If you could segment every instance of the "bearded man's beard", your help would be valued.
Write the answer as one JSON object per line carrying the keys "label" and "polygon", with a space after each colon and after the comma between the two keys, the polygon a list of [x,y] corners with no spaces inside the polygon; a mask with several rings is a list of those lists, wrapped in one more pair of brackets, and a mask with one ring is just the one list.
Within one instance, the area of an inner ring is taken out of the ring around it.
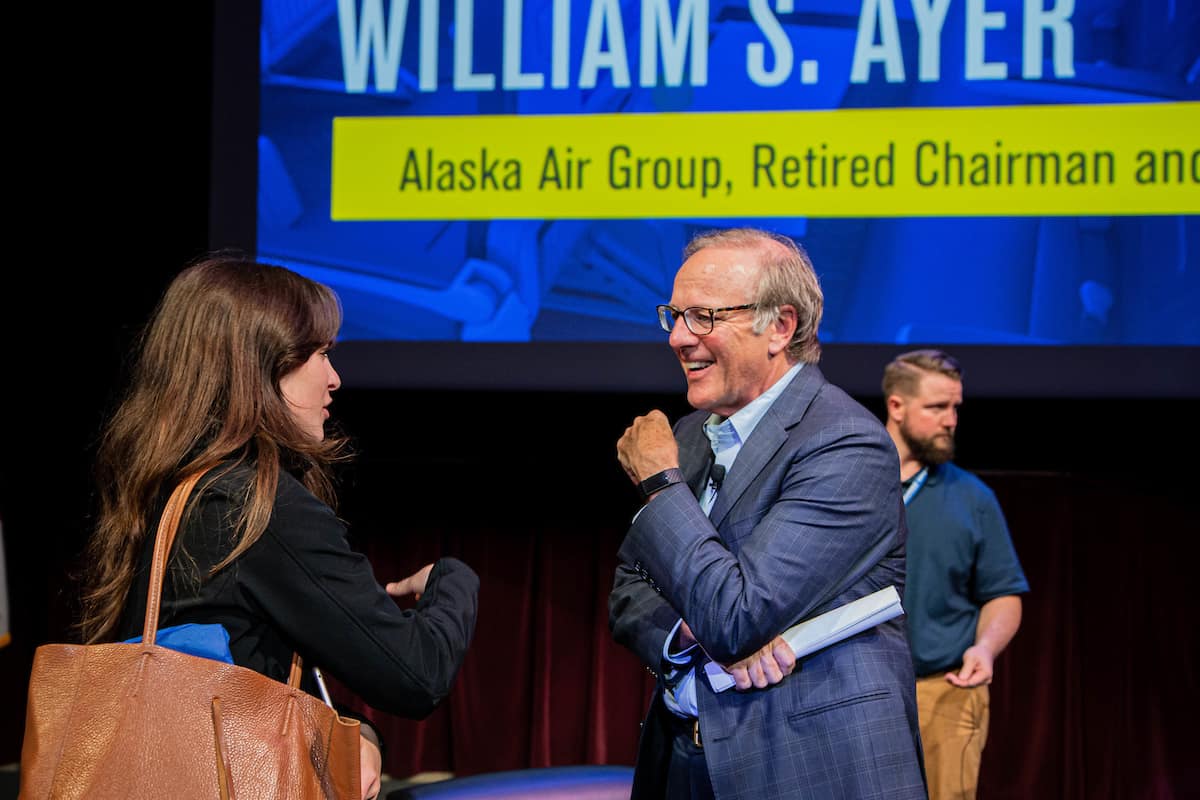
{"label": "bearded man's beard", "polygon": [[937,466],[953,459],[955,452],[955,442],[952,434],[940,433],[927,438],[918,438],[911,435],[906,429],[902,427],[901,434],[909,450],[915,459],[924,465]]}

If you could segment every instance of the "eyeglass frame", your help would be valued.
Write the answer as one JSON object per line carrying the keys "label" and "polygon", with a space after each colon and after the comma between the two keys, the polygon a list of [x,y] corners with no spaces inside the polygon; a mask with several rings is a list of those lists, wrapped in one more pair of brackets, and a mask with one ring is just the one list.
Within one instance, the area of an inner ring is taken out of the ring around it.
{"label": "eyeglass frame", "polygon": [[[675,324],[679,318],[683,318],[688,331],[697,336],[704,336],[710,334],[715,328],[715,324],[717,320],[715,315],[720,312],[746,310],[758,308],[758,302],[740,305],[716,308],[697,306],[692,306],[682,309],[678,309],[669,304],[660,304],[655,307],[661,328],[668,333],[672,332]],[[687,312],[692,310],[707,311],[709,323],[708,330],[701,332],[694,330],[688,321]],[[671,313],[671,326],[667,327],[663,312],[664,308]]]}

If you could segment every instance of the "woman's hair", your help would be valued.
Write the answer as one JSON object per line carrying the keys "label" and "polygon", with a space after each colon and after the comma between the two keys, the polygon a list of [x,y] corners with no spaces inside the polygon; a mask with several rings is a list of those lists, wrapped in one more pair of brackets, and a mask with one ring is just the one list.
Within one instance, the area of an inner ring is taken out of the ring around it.
{"label": "woman's hair", "polygon": [[797,316],[797,327],[787,347],[789,356],[803,363],[814,364],[819,361],[821,352],[818,331],[823,314],[823,293],[813,265],[806,251],[790,237],[755,228],[731,228],[701,233],[689,241],[684,250],[685,259],[706,248],[744,249],[757,252],[761,268],[759,282],[754,295],[756,308],[753,327],[756,333],[762,333],[777,318],[782,305],[794,306]]}
{"label": "woman's hair", "polygon": [[333,290],[282,267],[254,262],[236,254],[215,253],[188,266],[169,285],[141,336],[129,387],[102,433],[96,464],[99,510],[97,525],[89,544],[81,632],[90,643],[112,635],[124,608],[145,539],[158,522],[150,517],[164,495],[182,476],[223,463],[221,473],[242,464],[252,468],[237,522],[238,538],[232,552],[211,571],[219,571],[248,549],[263,533],[270,517],[281,466],[298,470],[306,487],[328,504],[335,505],[329,466],[345,456],[347,441],[341,436],[317,441],[294,421],[280,388],[280,379],[305,363],[313,353],[332,344],[341,323],[341,308]]}

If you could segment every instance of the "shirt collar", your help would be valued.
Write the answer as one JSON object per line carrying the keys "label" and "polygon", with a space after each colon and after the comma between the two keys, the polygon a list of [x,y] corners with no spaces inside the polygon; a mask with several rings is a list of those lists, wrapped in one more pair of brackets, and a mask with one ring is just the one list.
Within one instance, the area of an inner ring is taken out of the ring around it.
{"label": "shirt collar", "polygon": [[803,361],[794,365],[765,392],[724,420],[715,414],[710,414],[704,426],[717,426],[728,424],[733,430],[737,444],[745,442],[774,402],[779,397],[802,368]]}

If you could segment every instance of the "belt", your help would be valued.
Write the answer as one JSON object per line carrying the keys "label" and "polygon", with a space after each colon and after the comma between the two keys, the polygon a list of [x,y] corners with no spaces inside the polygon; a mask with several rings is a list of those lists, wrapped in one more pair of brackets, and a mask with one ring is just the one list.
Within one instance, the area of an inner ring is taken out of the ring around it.
{"label": "belt", "polygon": [[664,708],[663,712],[668,719],[669,726],[676,735],[682,735],[688,737],[695,747],[703,747],[698,718],[690,717],[681,717]]}

